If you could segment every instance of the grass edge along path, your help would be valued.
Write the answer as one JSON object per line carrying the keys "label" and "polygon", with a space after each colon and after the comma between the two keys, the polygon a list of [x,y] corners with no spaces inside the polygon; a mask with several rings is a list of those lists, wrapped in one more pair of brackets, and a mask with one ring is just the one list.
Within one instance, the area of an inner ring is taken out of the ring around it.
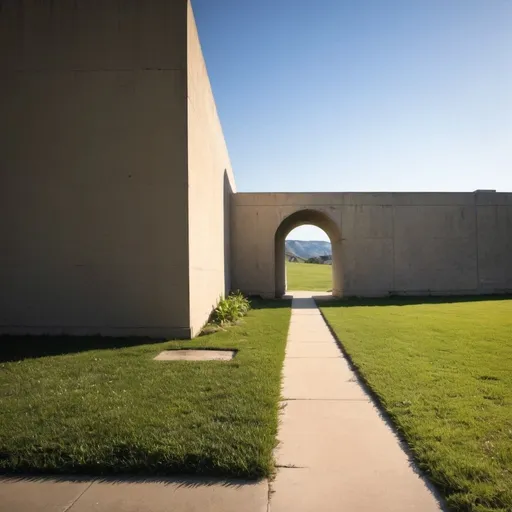
{"label": "grass edge along path", "polygon": [[500,298],[358,300],[319,302],[321,310],[362,379],[375,395],[408,446],[419,468],[426,473],[445,498],[450,510],[461,512],[504,512],[512,509],[512,299]]}
{"label": "grass edge along path", "polygon": [[[252,478],[266,477],[273,473],[273,452],[276,442],[281,373],[291,309],[289,301],[256,301],[240,325],[189,341],[156,341],[136,339],[41,337],[0,337],[0,472],[111,474],[187,474]],[[238,351],[234,359],[228,362],[153,361],[161,350],[184,349],[234,349]]]}

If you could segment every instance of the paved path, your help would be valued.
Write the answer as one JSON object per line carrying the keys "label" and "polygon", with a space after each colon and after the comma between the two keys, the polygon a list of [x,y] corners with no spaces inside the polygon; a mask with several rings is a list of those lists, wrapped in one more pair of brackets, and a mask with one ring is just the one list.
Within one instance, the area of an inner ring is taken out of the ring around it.
{"label": "paved path", "polygon": [[268,512],[268,485],[266,481],[249,483],[241,481],[223,481],[212,479],[171,479],[163,478],[159,479],[113,478],[104,479],[66,478],[58,479],[26,478],[0,479],[0,512],[246,512]]}
{"label": "paved path", "polygon": [[279,467],[276,479],[271,484],[270,512],[377,512],[433,512],[441,510],[439,504],[413,467],[398,441],[358,382],[330,332],[309,292],[293,293],[293,306],[284,367],[283,406],[279,435],[280,444],[276,451],[276,460]]}
{"label": "paved path", "polygon": [[152,479],[14,478],[0,479],[0,512],[335,512],[432,512],[440,510],[438,504],[420,477],[415,473],[399,443],[363,390],[342,355],[312,298],[310,292],[295,293],[284,368],[283,407],[279,434],[280,444],[275,454],[279,467],[276,479],[270,485],[265,481],[254,483],[200,479]]}

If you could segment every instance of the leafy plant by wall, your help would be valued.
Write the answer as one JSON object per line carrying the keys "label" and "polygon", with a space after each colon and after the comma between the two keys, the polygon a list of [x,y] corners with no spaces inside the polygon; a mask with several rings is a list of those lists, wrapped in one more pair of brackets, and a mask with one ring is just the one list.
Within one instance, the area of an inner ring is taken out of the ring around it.
{"label": "leafy plant by wall", "polygon": [[249,301],[240,291],[230,293],[227,297],[221,299],[212,313],[210,322],[222,326],[230,324],[235,322],[247,314],[251,306]]}

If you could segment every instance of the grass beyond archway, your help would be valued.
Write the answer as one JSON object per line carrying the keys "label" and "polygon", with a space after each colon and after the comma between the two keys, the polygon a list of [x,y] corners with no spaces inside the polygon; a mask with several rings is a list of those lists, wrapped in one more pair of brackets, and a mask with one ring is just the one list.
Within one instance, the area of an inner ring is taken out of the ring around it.
{"label": "grass beyond archway", "polygon": [[298,263],[286,262],[287,282],[287,290],[325,291],[332,291],[332,266],[326,264]]}

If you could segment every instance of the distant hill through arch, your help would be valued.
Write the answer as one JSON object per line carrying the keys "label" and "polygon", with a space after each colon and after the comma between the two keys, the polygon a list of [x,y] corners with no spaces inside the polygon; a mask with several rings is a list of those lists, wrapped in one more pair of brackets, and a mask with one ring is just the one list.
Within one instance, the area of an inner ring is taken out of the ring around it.
{"label": "distant hill through arch", "polygon": [[306,260],[310,258],[324,256],[330,256],[332,253],[331,243],[328,241],[315,241],[293,240],[285,240],[285,246],[286,252],[296,256],[300,260]]}

